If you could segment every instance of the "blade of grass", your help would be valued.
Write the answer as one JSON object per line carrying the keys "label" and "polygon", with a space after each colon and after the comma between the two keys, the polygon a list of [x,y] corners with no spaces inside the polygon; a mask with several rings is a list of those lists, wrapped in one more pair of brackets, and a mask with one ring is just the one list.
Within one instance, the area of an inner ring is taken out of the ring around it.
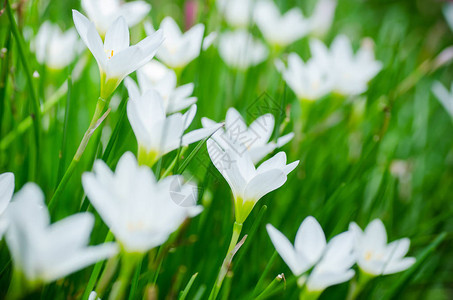
{"label": "blade of grass", "polygon": [[60,159],[58,168],[57,179],[57,183],[61,180],[65,166],[67,154],[66,148],[67,140],[67,135],[69,123],[70,104],[71,102],[72,80],[71,75],[69,75],[67,79],[67,89],[65,113],[63,132],[60,154]]}
{"label": "blade of grass", "polygon": [[32,76],[30,68],[28,64],[28,54],[23,39],[13,15],[9,0],[5,0],[6,13],[10,22],[11,26],[11,30],[17,44],[17,47],[21,61],[22,62],[29,91],[31,103],[33,110],[32,116],[35,132],[36,153],[36,157],[37,163],[39,160],[40,132],[41,116],[41,112],[39,100],[36,93],[33,83]]}
{"label": "blade of grass", "polygon": [[195,273],[191,278],[188,283],[184,289],[181,293],[179,297],[179,300],[185,300],[194,282],[198,275],[198,273]]}

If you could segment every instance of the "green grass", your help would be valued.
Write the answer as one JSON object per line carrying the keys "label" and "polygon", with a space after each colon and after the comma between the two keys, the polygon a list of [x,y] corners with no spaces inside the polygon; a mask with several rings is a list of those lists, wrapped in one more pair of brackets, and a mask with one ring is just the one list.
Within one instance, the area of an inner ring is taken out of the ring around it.
{"label": "green grass", "polygon": [[[275,251],[265,229],[265,223],[272,223],[292,240],[302,220],[310,214],[317,218],[329,238],[347,229],[349,222],[356,221],[362,228],[373,218],[381,218],[386,226],[390,240],[408,236],[412,240],[410,253],[422,263],[403,273],[377,278],[363,292],[361,299],[450,299],[453,274],[452,246],[453,210],[453,121],[430,91],[434,79],[449,85],[453,78],[451,65],[413,77],[419,66],[453,43],[453,34],[444,22],[439,1],[341,0],[337,8],[334,25],[325,39],[329,44],[338,33],[347,33],[357,48],[362,37],[370,36],[374,41],[376,56],[385,67],[370,83],[369,90],[361,97],[350,99],[328,96],[312,105],[303,139],[294,140],[283,148],[291,161],[301,161],[284,186],[261,199],[245,223],[241,235],[248,234],[248,238],[233,260],[232,268],[219,295],[225,299],[248,299],[259,282],[259,294],[281,273],[285,274],[286,284],[274,281],[275,299],[296,299],[298,294],[293,275]],[[16,191],[28,181],[34,181],[42,188],[49,202],[80,142],[93,114],[99,93],[99,78],[97,66],[91,54],[85,52],[88,62],[79,79],[69,77],[74,66],[58,72],[47,70],[37,63],[33,55],[27,55],[24,65],[23,50],[29,52],[29,40],[22,47],[17,38],[25,28],[31,28],[35,34],[41,23],[48,19],[67,29],[72,27],[71,8],[81,9],[78,1],[51,1],[46,5],[43,1],[11,2],[19,31],[13,31],[5,10],[0,15],[0,48],[4,49],[0,62],[0,173],[8,171],[15,173]],[[140,271],[133,276],[134,299],[140,299],[144,293],[158,293],[159,299],[176,298],[181,294],[183,299],[207,299],[229,244],[234,219],[232,197],[228,185],[210,162],[205,146],[199,148],[196,143],[187,149],[173,171],[182,171],[187,178],[194,177],[201,188],[200,199],[205,208],[201,215],[189,221],[155,252],[161,255],[153,264],[151,255],[144,257]],[[280,112],[289,112],[290,119],[285,132],[289,132],[300,117],[300,104],[269,61],[242,73],[229,70],[219,57],[215,47],[211,47],[183,71],[179,83],[195,82],[198,111],[192,128],[200,128],[202,115],[221,122],[229,106],[235,106],[250,123],[255,117],[259,98],[275,104],[277,121],[283,122]],[[86,203],[80,179],[83,172],[91,170],[94,158],[103,158],[112,169],[125,151],[137,152],[136,140],[124,111],[124,104],[128,97],[126,89],[121,84],[116,93],[123,103],[105,120],[104,131],[109,128],[113,134],[102,138],[100,148],[91,142],[55,205],[51,219],[55,221],[82,210],[94,211],[97,222],[90,239],[94,245],[104,241],[108,230],[92,207]],[[84,292],[94,267],[92,266],[49,285],[32,296],[44,299],[79,299]],[[152,1],[151,17],[156,26],[165,15],[171,15],[183,25],[183,0],[173,1]],[[0,298],[7,292],[12,269],[6,244],[3,240],[0,244]],[[198,1],[202,7],[197,20],[206,23],[208,32],[225,27],[210,7],[214,1]],[[347,283],[326,289],[320,299],[344,299],[348,288]],[[290,46],[285,52],[297,52],[305,58],[309,57],[308,39],[304,38]],[[44,107],[52,98],[57,102],[32,121],[25,121],[31,115],[37,116],[35,93],[42,89],[37,95]],[[313,1],[278,1],[284,10],[297,4],[308,12],[313,6]],[[396,162],[403,162],[408,172],[399,178],[392,170]],[[179,152],[174,151],[163,158],[160,165],[164,171]],[[66,80],[70,82],[66,92],[54,99],[53,94]],[[137,42],[142,34],[142,26],[132,29],[132,42]],[[407,78],[415,78],[407,88],[400,89]],[[9,136],[11,141],[3,148],[4,139]],[[35,70],[41,75],[38,79],[31,76]],[[258,37],[259,30],[252,28]]]}

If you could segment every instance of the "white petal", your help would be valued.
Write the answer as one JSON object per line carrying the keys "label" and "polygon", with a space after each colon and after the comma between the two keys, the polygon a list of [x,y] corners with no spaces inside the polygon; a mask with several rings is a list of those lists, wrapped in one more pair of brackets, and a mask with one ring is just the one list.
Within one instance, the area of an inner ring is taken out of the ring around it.
{"label": "white petal", "polygon": [[125,20],[123,17],[118,17],[114,22],[109,28],[106,34],[104,42],[104,51],[108,53],[109,51],[113,51],[113,55],[115,55],[121,51],[129,47],[129,30]]}
{"label": "white petal", "polygon": [[249,181],[246,186],[244,192],[244,199],[249,201],[252,200],[257,201],[265,195],[272,191],[277,189],[283,185],[286,182],[287,178],[283,171],[276,169],[266,171],[258,174]]}
{"label": "white petal", "polygon": [[390,263],[386,266],[384,270],[383,275],[386,275],[395,273],[403,271],[411,267],[416,261],[416,259],[412,257],[407,257],[402,259],[395,262]]}
{"label": "white petal", "polygon": [[298,276],[305,272],[309,267],[309,262],[305,261],[303,257],[298,257],[296,252],[293,246],[287,238],[279,231],[270,224],[267,224],[266,227],[271,240],[275,248],[279,254],[288,266],[294,275]]}
{"label": "white petal", "polygon": [[307,258],[311,265],[315,264],[319,260],[325,249],[326,245],[326,239],[323,231],[320,225],[314,217],[309,216],[302,222],[298,230],[295,241],[295,248],[297,252],[303,254]]}
{"label": "white petal", "polygon": [[0,215],[5,211],[7,207],[11,200],[14,190],[14,174],[9,172],[1,174],[0,175]]}

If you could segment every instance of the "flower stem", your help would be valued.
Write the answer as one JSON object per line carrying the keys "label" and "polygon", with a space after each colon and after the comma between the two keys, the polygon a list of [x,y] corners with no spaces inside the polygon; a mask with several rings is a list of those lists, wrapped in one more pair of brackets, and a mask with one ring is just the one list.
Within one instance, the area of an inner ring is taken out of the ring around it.
{"label": "flower stem", "polygon": [[117,280],[112,287],[112,291],[109,297],[110,300],[115,300],[124,299],[125,293],[128,286],[130,280],[135,269],[139,264],[143,256],[140,254],[133,254],[125,253],[122,259],[122,263],[121,270],[119,276]]}
{"label": "flower stem", "polygon": [[243,224],[235,222],[233,227],[233,231],[231,239],[227,253],[221,267],[215,283],[210,293],[209,300],[215,300],[221,288],[224,279],[227,273],[229,265],[230,264],[234,254],[233,251],[237,245],[240,234],[241,233]]}
{"label": "flower stem", "polygon": [[99,125],[100,125],[107,115],[109,111],[102,115],[103,110],[107,103],[107,101],[99,97],[97,103],[95,111],[89,126],[83,137],[81,142],[69,166],[66,170],[55,191],[50,201],[48,206],[50,211],[52,212],[55,206],[56,199],[60,197],[65,187],[72,175],[82,156],[91,137]]}

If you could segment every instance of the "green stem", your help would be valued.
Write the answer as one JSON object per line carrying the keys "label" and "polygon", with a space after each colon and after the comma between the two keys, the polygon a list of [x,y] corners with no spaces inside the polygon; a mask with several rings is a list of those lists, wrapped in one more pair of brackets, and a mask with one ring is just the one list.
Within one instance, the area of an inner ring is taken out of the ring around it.
{"label": "green stem", "polygon": [[65,187],[72,175],[82,156],[91,137],[96,129],[100,124],[103,120],[101,116],[104,108],[106,105],[106,100],[99,97],[97,103],[96,107],[95,112],[88,128],[84,135],[82,140],[69,166],[66,170],[53,195],[50,201],[48,206],[50,211],[52,212],[55,206],[56,199],[60,197]]}
{"label": "green stem", "polygon": [[112,291],[109,297],[110,300],[115,300],[124,299],[125,294],[130,280],[135,269],[141,260],[143,256],[141,254],[137,254],[125,253],[122,258],[122,263],[121,270],[119,276],[117,280],[112,287]]}
{"label": "green stem", "polygon": [[35,140],[37,152],[36,159],[37,163],[39,160],[40,130],[41,118],[41,113],[39,100],[34,89],[32,77],[28,63],[29,55],[27,55],[23,41],[23,39],[13,15],[9,1],[10,0],[5,0],[6,5],[5,6],[7,15],[10,22],[11,26],[12,33],[17,43],[19,55],[24,68],[27,84],[30,91],[30,96],[32,104],[33,110],[33,122],[35,130]]}
{"label": "green stem", "polygon": [[209,300],[215,300],[221,288],[224,279],[228,271],[228,268],[234,254],[233,251],[238,242],[240,234],[242,230],[243,224],[235,222],[233,227],[233,231],[230,243],[228,249],[227,253],[221,267],[215,283],[210,293]]}
{"label": "green stem", "polygon": [[284,278],[283,274],[278,274],[273,280],[264,290],[263,292],[258,295],[255,299],[256,300],[260,300],[268,298],[275,290],[279,285],[280,283]]}

